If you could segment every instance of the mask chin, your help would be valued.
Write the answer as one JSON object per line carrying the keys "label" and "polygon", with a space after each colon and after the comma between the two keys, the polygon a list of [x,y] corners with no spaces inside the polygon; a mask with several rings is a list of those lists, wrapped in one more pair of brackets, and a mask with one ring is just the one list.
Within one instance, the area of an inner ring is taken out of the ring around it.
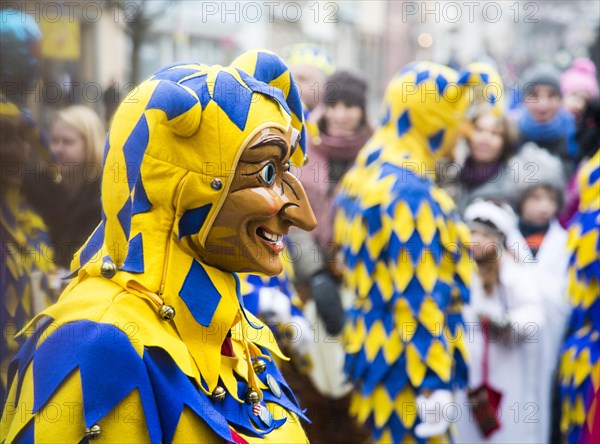
{"label": "mask chin", "polygon": [[260,267],[261,262],[256,262],[257,269],[252,271],[252,272],[264,274],[268,276],[276,276],[280,274],[283,270],[283,266],[281,258],[281,255],[278,255],[276,260],[271,261],[270,259],[268,266]]}

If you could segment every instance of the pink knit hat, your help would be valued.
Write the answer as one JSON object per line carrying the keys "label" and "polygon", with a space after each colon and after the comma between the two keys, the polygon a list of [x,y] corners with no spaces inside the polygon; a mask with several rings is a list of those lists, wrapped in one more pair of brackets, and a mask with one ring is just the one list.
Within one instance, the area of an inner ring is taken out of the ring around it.
{"label": "pink knit hat", "polygon": [[594,64],[590,59],[585,58],[581,58],[575,60],[570,68],[563,72],[561,76],[561,91],[563,95],[568,95],[578,91],[585,92],[592,98],[599,97],[599,88],[596,76],[596,68]]}

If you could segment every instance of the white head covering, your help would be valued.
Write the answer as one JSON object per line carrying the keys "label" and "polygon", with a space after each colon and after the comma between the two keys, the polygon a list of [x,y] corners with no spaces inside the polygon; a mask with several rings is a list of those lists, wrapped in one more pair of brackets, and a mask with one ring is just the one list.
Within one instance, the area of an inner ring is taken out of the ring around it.
{"label": "white head covering", "polygon": [[494,203],[490,201],[482,200],[476,200],[465,209],[464,219],[471,227],[475,221],[480,221],[489,223],[496,227],[497,231],[504,235],[506,240],[513,239],[518,229],[518,218],[510,206],[504,203]]}

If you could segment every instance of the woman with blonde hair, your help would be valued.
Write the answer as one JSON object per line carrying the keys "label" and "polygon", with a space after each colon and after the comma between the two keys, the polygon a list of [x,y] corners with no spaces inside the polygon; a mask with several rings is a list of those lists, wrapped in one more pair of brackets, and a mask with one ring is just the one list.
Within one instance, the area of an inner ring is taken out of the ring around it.
{"label": "woman with blonde hair", "polygon": [[[100,181],[102,165],[102,157],[105,134],[105,128],[99,116],[91,109],[82,105],[73,105],[58,111],[51,126],[51,148],[59,163],[65,191],[65,195],[57,196],[55,218],[50,222],[52,238],[56,252],[55,261],[61,267],[68,268],[72,257],[101,219],[100,194]],[[63,216],[69,214],[68,219]]]}

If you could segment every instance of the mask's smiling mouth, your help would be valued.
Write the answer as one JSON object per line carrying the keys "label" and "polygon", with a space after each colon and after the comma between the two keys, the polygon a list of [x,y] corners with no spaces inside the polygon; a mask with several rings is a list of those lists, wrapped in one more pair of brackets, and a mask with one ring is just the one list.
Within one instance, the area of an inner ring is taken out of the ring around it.
{"label": "mask's smiling mouth", "polygon": [[263,242],[277,253],[279,253],[284,250],[283,235],[275,233],[269,230],[265,226],[261,226],[256,229],[257,235]]}

